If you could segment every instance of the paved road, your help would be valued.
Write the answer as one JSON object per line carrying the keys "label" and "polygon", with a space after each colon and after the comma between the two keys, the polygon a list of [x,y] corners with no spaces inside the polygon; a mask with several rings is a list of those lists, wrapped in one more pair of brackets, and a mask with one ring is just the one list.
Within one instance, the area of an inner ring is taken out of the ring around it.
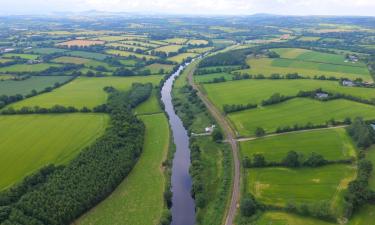
{"label": "paved road", "polygon": [[231,146],[234,162],[234,177],[232,187],[232,191],[230,204],[227,213],[225,220],[225,225],[232,225],[237,209],[239,205],[240,189],[240,163],[238,147],[235,133],[232,129],[229,123],[221,113],[209,100],[206,95],[203,94],[200,89],[199,86],[194,83],[193,75],[195,69],[193,69],[188,76],[188,80],[190,84],[194,89],[198,91],[198,95],[202,100],[212,115],[216,120],[219,124],[223,130],[227,139]]}

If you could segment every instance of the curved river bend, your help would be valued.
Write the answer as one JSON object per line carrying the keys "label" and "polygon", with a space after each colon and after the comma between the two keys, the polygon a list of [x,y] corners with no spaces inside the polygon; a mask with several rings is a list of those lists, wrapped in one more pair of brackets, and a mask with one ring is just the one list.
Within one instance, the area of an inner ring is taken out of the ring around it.
{"label": "curved river bend", "polygon": [[172,130],[174,142],[176,146],[176,150],[173,161],[172,174],[171,183],[172,181],[172,192],[173,192],[171,213],[172,211],[172,225],[195,225],[195,202],[191,195],[192,181],[189,172],[190,162],[189,136],[183,125],[182,121],[175,113],[172,102],[172,96],[171,92],[175,78],[179,76],[183,69],[189,64],[185,64],[178,69],[174,74],[167,79],[163,86],[161,91],[162,101],[165,106],[165,110],[169,117],[169,122]]}

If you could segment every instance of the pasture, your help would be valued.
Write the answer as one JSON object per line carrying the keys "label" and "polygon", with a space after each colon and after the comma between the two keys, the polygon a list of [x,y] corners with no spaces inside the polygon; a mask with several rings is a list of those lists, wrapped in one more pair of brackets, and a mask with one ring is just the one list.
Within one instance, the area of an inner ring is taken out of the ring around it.
{"label": "pasture", "polygon": [[163,113],[150,115],[140,117],[145,124],[146,128],[144,147],[142,154],[132,171],[116,189],[112,194],[98,205],[85,214],[74,223],[80,225],[101,224],[105,225],[110,224],[121,224],[144,225],[157,224],[161,217],[164,207],[164,202],[163,193],[166,180],[163,173],[162,162],[166,157],[169,147],[170,134],[167,119]]}
{"label": "pasture", "polygon": [[5,53],[7,54],[3,54],[2,57],[7,58],[19,58],[29,60],[35,60],[39,58],[39,55],[32,54],[28,54],[14,53]]}
{"label": "pasture", "polygon": [[85,114],[76,113],[72,114],[42,115],[22,115],[0,116],[0,152],[2,156],[0,159],[0,169],[3,175],[0,178],[0,191],[23,179],[24,177],[49,164],[62,164],[66,163],[72,159],[86,146],[87,146],[103,133],[109,120],[108,116],[104,114]]}
{"label": "pasture", "polygon": [[214,47],[205,47],[203,48],[195,48],[189,49],[186,51],[193,53],[202,54],[209,51],[214,49]]}
{"label": "pasture", "polygon": [[304,36],[299,38],[296,40],[301,41],[309,41],[307,42],[314,41],[318,41],[318,40],[322,38],[320,37],[308,36]]}
{"label": "pasture", "polygon": [[[200,83],[204,83],[211,82],[216,78],[220,78],[225,77],[223,78],[227,81],[231,81],[233,77],[233,75],[229,73],[222,72],[220,73],[213,73],[209,74],[199,75],[194,76],[194,78],[195,82]],[[231,92],[229,93],[225,93],[228,94],[233,93]],[[223,94],[224,94],[224,92],[220,92]],[[217,84],[219,83],[214,83]]]}
{"label": "pasture", "polygon": [[55,48],[33,48],[28,51],[29,52],[31,52],[35,54],[39,54],[43,55],[47,54],[62,53],[69,51],[65,49]]}
{"label": "pasture", "polygon": [[193,53],[183,53],[179,54],[175,56],[167,58],[169,60],[174,62],[181,63],[188,58],[193,58],[197,56],[199,54]]}
{"label": "pasture", "polygon": [[46,70],[52,67],[60,67],[62,66],[58,64],[48,63],[41,63],[39,64],[17,64],[0,68],[0,73],[12,73],[31,72],[41,72]]}
{"label": "pasture", "polygon": [[310,77],[324,75],[327,77],[344,78],[353,79],[361,78],[365,81],[373,82],[368,70],[365,66],[340,65],[317,62],[288,59],[278,58],[274,59],[266,58],[251,58],[247,60],[248,65],[250,65],[251,69],[240,70],[241,73],[248,73],[256,75],[258,74],[262,74],[266,76],[270,76],[271,74],[278,73],[284,75],[290,73],[298,73],[306,77]]}
{"label": "pasture", "polygon": [[[156,63],[149,65],[142,68],[141,70],[150,70],[151,74],[165,74],[169,73],[173,70],[174,66],[175,65],[171,65]],[[164,72],[160,73],[161,69]]]}
{"label": "pasture", "polygon": [[[1,81],[0,84],[0,95],[14,95],[19,94],[23,95],[30,94],[32,90],[41,91],[45,89],[46,87],[50,87],[54,86],[55,83],[62,83],[66,81],[72,77],[69,76],[33,76],[25,80],[17,81],[11,80]],[[1,80],[1,75],[0,78]]]}
{"label": "pasture", "polygon": [[106,42],[103,41],[93,40],[72,40],[68,41],[56,44],[59,46],[64,46],[71,47],[75,46],[82,47],[86,47],[96,45],[102,45]]}
{"label": "pasture", "polygon": [[183,47],[182,45],[168,45],[166,46],[159,47],[154,49],[155,52],[164,52],[168,54],[172,52],[179,52],[177,51]]}
{"label": "pasture", "polygon": [[133,56],[137,58],[141,59],[145,58],[147,60],[159,58],[155,56],[141,54],[127,51],[117,50],[110,49],[105,51],[107,52],[105,53],[118,56],[122,57],[126,57]]}
{"label": "pasture", "polygon": [[92,59],[88,59],[84,58],[67,56],[61,56],[63,57],[59,57],[52,60],[52,62],[56,63],[67,64],[74,64],[83,65],[87,67],[95,67],[102,66],[107,69],[109,70],[113,70],[114,68],[106,63],[98,61]]}
{"label": "pasture", "polygon": [[141,46],[132,45],[120,43],[110,43],[106,44],[106,46],[116,48],[123,49],[127,49],[131,50],[130,49],[134,50],[134,51],[139,49],[145,51],[143,50],[147,50],[148,48]]}
{"label": "pasture", "polygon": [[346,165],[331,165],[317,168],[302,168],[294,169],[277,167],[267,168],[252,168],[247,177],[247,182],[248,190],[261,202],[268,204],[283,206],[290,202],[297,203],[316,203],[320,201],[328,201],[333,203],[344,190],[349,182],[355,177],[355,167]]}
{"label": "pasture", "polygon": [[241,153],[243,157],[247,156],[252,159],[253,154],[262,154],[267,161],[276,162],[281,162],[288,152],[292,150],[302,154],[306,159],[312,152],[322,155],[325,159],[330,160],[346,159],[356,156],[356,149],[346,131],[344,128],[339,128],[335,129],[315,130],[305,132],[289,133],[276,136],[266,137],[244,142],[240,142]]}
{"label": "pasture", "polygon": [[[367,151],[366,159],[370,160],[373,164],[374,166],[375,162],[375,145],[373,146],[368,150]],[[373,190],[375,191],[375,172],[373,169],[372,174],[369,181],[369,187]]]}
{"label": "pasture", "polygon": [[185,44],[190,45],[207,45],[208,43],[208,41],[206,40],[192,39],[190,40]]}
{"label": "pasture", "polygon": [[366,205],[359,209],[359,211],[354,214],[352,218],[349,222],[348,225],[367,225],[369,221],[375,221],[375,206],[373,205]]}
{"label": "pasture", "polygon": [[294,124],[305,125],[308,123],[317,124],[325,124],[327,120],[334,119],[341,122],[348,117],[353,118],[358,117],[362,117],[365,119],[375,119],[375,107],[370,105],[363,104],[346,100],[335,100],[323,102],[317,100],[297,98],[281,103],[264,107],[232,113],[228,115],[229,118],[239,133],[244,136],[253,135],[256,128],[261,127],[266,130],[267,133],[275,132],[278,127],[293,126]]}
{"label": "pasture", "polygon": [[175,44],[180,45],[184,44],[189,40],[185,38],[171,38],[169,39],[163,40],[163,41],[171,44]]}
{"label": "pasture", "polygon": [[153,89],[152,95],[146,101],[142,103],[138,106],[136,108],[134,111],[136,115],[150,114],[159,113],[163,111],[160,106],[159,104],[158,97],[157,93],[158,89]]}
{"label": "pasture", "polygon": [[103,60],[109,56],[101,53],[90,52],[80,51],[70,51],[65,53],[65,54],[69,56],[85,58],[89,59],[100,60],[100,61]]}
{"label": "pasture", "polygon": [[[295,96],[300,91],[312,91],[321,88],[325,91],[350,95],[370,100],[375,98],[375,93],[374,89],[355,87],[351,87],[341,86],[338,81],[326,81],[305,79],[287,80],[258,80],[252,79],[248,80],[232,81],[228,82],[211,84],[204,84],[203,86],[212,102],[221,110],[223,105],[228,104],[246,104],[250,103],[255,104],[259,104],[263,100],[267,99],[275,93],[279,93],[285,96]],[[211,80],[210,76],[216,76],[210,74],[209,75],[195,76],[195,79],[199,82],[203,82],[207,80]]]}
{"label": "pasture", "polygon": [[37,106],[49,108],[55,105],[73,106],[79,108],[85,107],[92,108],[106,102],[108,95],[103,89],[104,87],[111,86],[121,90],[128,90],[134,82],[145,83],[150,82],[155,85],[160,83],[161,76],[144,76],[140,77],[135,76],[131,77],[106,77],[94,78],[80,77],[65,85],[48,93],[24,100],[10,105],[10,107],[19,108],[26,106],[32,107]]}
{"label": "pasture", "polygon": [[307,225],[334,225],[334,223],[331,223],[324,221],[312,218],[300,216],[295,214],[291,214],[283,212],[275,211],[270,211],[262,214],[258,220],[253,224],[256,225]]}

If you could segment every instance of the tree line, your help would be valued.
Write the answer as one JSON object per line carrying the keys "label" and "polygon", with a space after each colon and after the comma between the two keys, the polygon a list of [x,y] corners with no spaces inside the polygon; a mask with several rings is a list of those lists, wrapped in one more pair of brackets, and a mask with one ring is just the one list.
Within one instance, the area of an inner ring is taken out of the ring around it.
{"label": "tree line", "polygon": [[[133,94],[144,87],[136,86],[129,92],[112,91],[107,101],[108,112],[111,118],[110,123],[103,136],[99,138],[92,144],[80,152],[78,156],[65,166],[55,169],[51,167],[47,171],[41,170],[36,175],[37,179],[27,178],[16,186],[0,193],[0,207],[1,223],[5,225],[18,224],[38,225],[47,224],[54,225],[69,224],[85,212],[107,197],[130,172],[140,155],[142,151],[145,128],[142,122],[132,114],[132,108],[143,99],[145,99],[146,92],[142,91],[138,94]],[[129,99],[131,95],[137,99]]]}

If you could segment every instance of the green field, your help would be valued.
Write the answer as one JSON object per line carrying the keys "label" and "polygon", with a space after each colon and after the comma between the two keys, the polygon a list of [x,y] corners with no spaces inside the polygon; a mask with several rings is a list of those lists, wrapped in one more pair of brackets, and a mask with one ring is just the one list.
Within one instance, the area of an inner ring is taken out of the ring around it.
{"label": "green field", "polygon": [[90,59],[99,60],[103,60],[109,56],[101,53],[90,52],[80,51],[70,51],[66,53],[65,54],[70,56],[86,58]]}
{"label": "green field", "polygon": [[[370,160],[373,164],[374,166],[375,164],[375,145],[373,146],[369,149],[367,151],[366,159]],[[375,191],[375,172],[373,169],[371,177],[369,181],[369,185],[371,189]]]}
{"label": "green field", "polygon": [[[249,80],[244,80],[227,82],[223,83],[207,84],[203,85],[209,97],[216,106],[221,110],[224,104],[246,104],[251,103],[259,104],[263,100],[267,99],[275,93],[279,93],[286,96],[295,96],[300,90],[307,91],[315,90],[321,88],[325,91],[336,93],[340,93],[359,97],[371,100],[375,98],[375,93],[374,89],[366,88],[341,86],[338,81],[326,81],[305,79],[291,80],[256,80],[253,79]],[[210,76],[215,76],[217,75],[208,75],[195,76],[195,80],[202,81],[211,80]]]}
{"label": "green field", "polygon": [[192,39],[190,40],[185,44],[196,45],[207,45],[208,43],[208,41],[206,40]]}
{"label": "green field", "polygon": [[[335,223],[330,223],[320,220],[312,218],[300,216],[299,215],[291,214],[283,212],[270,211],[270,212],[263,213],[260,217],[254,224],[255,225],[332,225]],[[364,225],[362,224],[355,224],[358,225]]]}
{"label": "green field", "polygon": [[213,47],[206,47],[202,48],[198,48],[188,49],[187,51],[189,52],[201,54],[209,51],[215,48]]}
{"label": "green field", "polygon": [[177,51],[183,47],[182,45],[166,45],[168,46],[164,46],[154,49],[154,51],[159,52],[164,52],[168,54],[172,52],[179,52]]}
{"label": "green field", "polygon": [[31,52],[36,54],[40,54],[45,55],[43,54],[48,54],[61,53],[69,51],[65,49],[53,48],[33,48],[29,50]]}
{"label": "green field", "polygon": [[3,54],[2,57],[7,58],[20,58],[28,60],[34,60],[38,59],[39,55],[30,54],[26,54],[10,53],[5,53],[7,54]]}
{"label": "green field", "polygon": [[82,114],[77,113],[73,114],[43,115],[28,115],[0,116],[0,154],[0,169],[2,172],[0,179],[0,191],[19,181],[26,176],[46,165],[51,164],[64,164],[76,156],[82,148],[86,146],[100,136],[104,131],[109,119],[108,115],[100,114]]}
{"label": "green field", "polygon": [[324,75],[327,77],[333,77],[340,78],[345,77],[353,80],[357,78],[361,78],[366,81],[373,81],[366,67],[351,66],[330,64],[321,63],[308,61],[304,61],[289,59],[279,59],[261,58],[257,59],[251,58],[247,62],[251,67],[251,69],[239,70],[243,73],[246,72],[254,75],[261,74],[268,76],[275,73],[283,74],[294,73],[298,73],[301,75],[310,77]]}
{"label": "green field", "polygon": [[131,51],[134,51],[138,49],[143,50],[143,51],[149,49],[147,48],[142,46],[132,45],[121,43],[109,43],[107,44],[106,45],[106,46],[113,47],[113,48],[128,49],[134,49]]}
{"label": "green field", "polygon": [[361,208],[360,208],[358,212],[355,213],[350,221],[349,221],[348,225],[370,225],[374,220],[375,222],[375,206],[373,205],[366,205]]}
{"label": "green field", "polygon": [[183,53],[179,54],[175,56],[167,58],[169,60],[174,62],[181,63],[185,60],[190,57],[191,58],[193,58],[197,56],[199,54],[193,53]]}
{"label": "green field", "polygon": [[163,111],[160,106],[159,103],[157,93],[158,89],[154,89],[151,96],[146,101],[142,103],[138,106],[136,108],[134,111],[135,113],[139,115],[146,114],[150,114],[159,113]]}
{"label": "green field", "polygon": [[48,69],[48,68],[55,67],[60,67],[62,66],[58,64],[46,63],[41,63],[39,64],[17,64],[5,67],[0,68],[0,73],[7,73],[7,72],[11,73],[22,72],[41,72]]}
{"label": "green field", "polygon": [[353,118],[356,117],[362,117],[366,119],[375,119],[375,107],[370,105],[363,104],[346,100],[334,100],[326,102],[322,102],[317,100],[297,98],[281,103],[260,108],[242,111],[229,114],[229,118],[235,126],[238,132],[242,135],[253,135],[256,128],[259,127],[265,128],[266,132],[273,132],[280,126],[293,126],[294,124],[305,125],[310,122],[314,124],[325,124],[325,122],[333,118],[338,121],[342,121],[347,117]]}
{"label": "green field", "polygon": [[51,61],[55,63],[70,64],[68,63],[73,64],[84,65],[87,67],[95,67],[102,66],[107,69],[109,70],[113,70],[114,68],[106,63],[98,61],[91,59],[77,57],[65,56],[61,56],[63,57],[56,58],[53,60]]}
{"label": "green field", "polygon": [[[223,78],[227,81],[231,81],[233,77],[233,75],[228,73],[222,72],[220,73],[213,73],[209,74],[199,75],[194,76],[194,78],[195,82],[199,83],[203,83],[212,82],[214,78],[218,78],[225,77]],[[226,93],[229,94],[231,93]],[[221,93],[223,93],[222,91]]]}
{"label": "green field", "polygon": [[293,169],[277,167],[269,168],[252,168],[248,173],[247,180],[248,190],[260,201],[264,203],[278,205],[284,205],[291,202],[296,203],[315,203],[321,201],[335,201],[348,184],[355,176],[355,167],[344,165],[332,165],[316,168],[307,168]]}
{"label": "green field", "polygon": [[51,107],[57,104],[67,106],[72,106],[80,108],[85,106],[91,108],[105,103],[108,95],[103,89],[105,86],[112,86],[121,90],[126,90],[130,88],[132,83],[136,82],[145,83],[150,82],[157,85],[162,77],[160,76],[145,76],[139,77],[135,76],[133,77],[106,77],[94,78],[80,77],[66,85],[51,92],[41,95],[10,105],[11,107],[18,108],[25,106],[34,107],[32,106]]}
{"label": "green field", "polygon": [[164,72],[162,73],[165,74],[169,73],[173,70],[174,66],[175,65],[171,65],[156,63],[149,65],[142,68],[141,70],[146,70],[146,69],[150,70],[151,74],[160,74],[160,70],[163,69]]}
{"label": "green field", "polygon": [[318,41],[318,40],[322,38],[320,37],[306,36],[305,36],[299,38],[296,40],[301,41],[309,41],[307,42],[314,41]]}
{"label": "green field", "polygon": [[162,163],[166,156],[169,146],[169,128],[167,120],[163,113],[140,117],[146,125],[146,131],[144,148],[141,157],[132,171],[128,176],[109,197],[78,219],[75,224],[101,224],[105,225],[109,224],[156,225],[158,224],[164,208],[164,201],[163,194],[165,183],[165,178],[163,174]]}
{"label": "green field", "polygon": [[275,136],[262,138],[250,141],[242,142],[240,144],[241,152],[242,156],[247,156],[252,159],[253,154],[263,154],[267,161],[277,162],[281,162],[288,152],[292,150],[302,154],[306,158],[313,152],[322,155],[325,159],[330,160],[346,159],[356,156],[356,149],[346,131],[343,127],[342,128],[334,129],[319,130],[296,133],[291,133]]}
{"label": "green field", "polygon": [[141,54],[127,51],[116,50],[110,49],[111,50],[106,50],[106,53],[109,54],[119,56],[126,57],[130,56],[134,56],[141,59],[144,58],[147,60],[151,59],[155,59],[159,57],[154,56]]}
{"label": "green field", "polygon": [[[2,81],[0,83],[0,95],[14,95],[19,94],[23,95],[30,94],[32,90],[41,91],[45,89],[47,87],[52,87],[57,82],[62,83],[66,81],[72,77],[69,76],[34,76],[25,80],[19,81],[10,80]],[[1,75],[0,78],[1,80]]]}
{"label": "green field", "polygon": [[186,43],[188,40],[189,39],[183,38],[170,38],[162,41],[172,44],[180,44],[178,45]]}

